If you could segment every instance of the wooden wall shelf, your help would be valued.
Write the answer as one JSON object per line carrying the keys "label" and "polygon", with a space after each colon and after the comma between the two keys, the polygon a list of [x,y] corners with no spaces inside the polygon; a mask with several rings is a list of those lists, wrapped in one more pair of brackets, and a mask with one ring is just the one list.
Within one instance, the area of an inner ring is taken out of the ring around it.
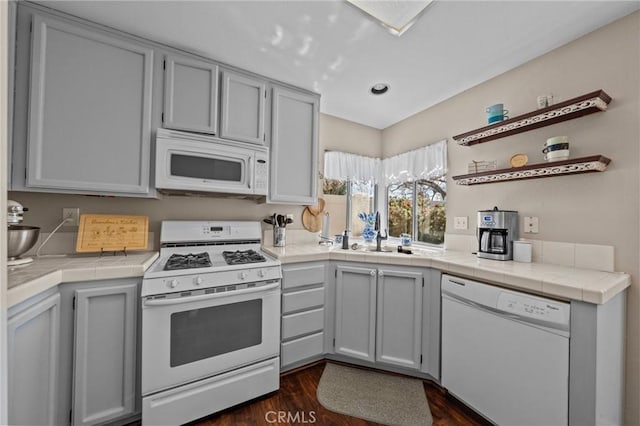
{"label": "wooden wall shelf", "polygon": [[611,160],[601,155],[590,156],[566,160],[529,165],[521,167],[495,170],[479,173],[454,176],[452,178],[458,185],[472,185],[517,180],[541,178],[563,175],[596,172],[604,171]]}
{"label": "wooden wall shelf", "polygon": [[458,144],[468,146],[493,140],[513,135],[527,131],[580,117],[586,115],[606,110],[612,98],[601,89],[575,98],[502,121],[462,134],[452,137]]}

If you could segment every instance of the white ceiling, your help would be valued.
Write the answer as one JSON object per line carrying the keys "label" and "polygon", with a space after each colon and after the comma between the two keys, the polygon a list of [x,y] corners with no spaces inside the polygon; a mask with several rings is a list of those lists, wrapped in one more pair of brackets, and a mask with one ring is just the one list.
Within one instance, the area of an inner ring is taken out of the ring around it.
{"label": "white ceiling", "polygon": [[[199,53],[217,60],[322,94],[321,107],[322,112],[377,128],[385,128],[405,118],[575,39],[640,8],[639,1],[435,1],[424,11],[415,24],[400,37],[394,36],[363,12],[344,1],[108,1],[40,1],[50,7],[170,45]],[[369,93],[369,88],[378,81],[390,84],[389,93],[376,97]]]}

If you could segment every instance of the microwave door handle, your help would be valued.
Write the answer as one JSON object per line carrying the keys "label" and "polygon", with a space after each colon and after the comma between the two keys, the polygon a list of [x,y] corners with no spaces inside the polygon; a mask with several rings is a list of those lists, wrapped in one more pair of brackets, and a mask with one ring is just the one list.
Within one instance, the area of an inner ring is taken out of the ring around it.
{"label": "microwave door handle", "polygon": [[278,281],[264,286],[250,288],[228,292],[214,293],[202,295],[183,297],[168,299],[152,299],[144,301],[144,306],[164,306],[181,304],[214,299],[221,299],[221,298],[267,291],[273,289],[280,287],[280,282]]}
{"label": "microwave door handle", "polygon": [[250,156],[248,160],[248,188],[251,189],[252,189],[253,177],[253,156]]}

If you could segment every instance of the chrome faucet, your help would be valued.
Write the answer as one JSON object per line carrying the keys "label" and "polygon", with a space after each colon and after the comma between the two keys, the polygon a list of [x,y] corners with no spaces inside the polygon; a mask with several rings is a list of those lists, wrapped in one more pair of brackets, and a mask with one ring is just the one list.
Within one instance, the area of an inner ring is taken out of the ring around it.
{"label": "chrome faucet", "polygon": [[375,223],[374,228],[377,232],[376,239],[376,251],[381,253],[382,249],[381,244],[382,240],[387,240],[388,236],[388,233],[383,236],[382,237],[382,233],[380,229],[380,217],[379,212],[376,212]]}

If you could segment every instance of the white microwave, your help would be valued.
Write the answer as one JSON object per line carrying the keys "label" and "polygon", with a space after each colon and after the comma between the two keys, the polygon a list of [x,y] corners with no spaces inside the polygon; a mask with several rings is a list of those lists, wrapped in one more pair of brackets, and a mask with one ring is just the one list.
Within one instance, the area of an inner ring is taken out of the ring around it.
{"label": "white microwave", "polygon": [[156,155],[155,186],[160,192],[175,193],[216,193],[250,195],[267,195],[269,167],[269,148],[222,140],[215,137],[163,129],[158,129],[156,137]]}

